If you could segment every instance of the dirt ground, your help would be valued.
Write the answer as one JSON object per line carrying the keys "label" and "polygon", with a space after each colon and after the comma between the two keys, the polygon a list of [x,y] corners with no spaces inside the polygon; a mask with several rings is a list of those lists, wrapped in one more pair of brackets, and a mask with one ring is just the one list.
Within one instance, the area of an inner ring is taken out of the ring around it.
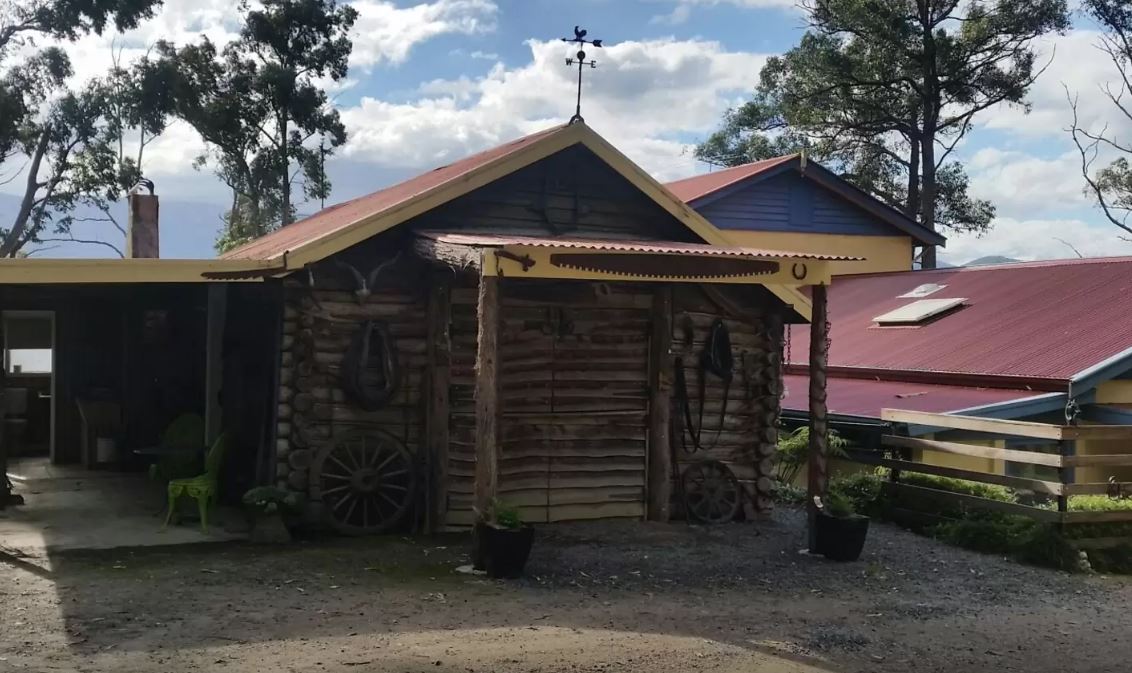
{"label": "dirt ground", "polygon": [[606,523],[559,525],[540,529],[527,580],[504,582],[454,572],[465,560],[466,536],[317,541],[281,548],[260,548],[236,544],[65,555],[46,559],[8,557],[0,566],[0,671],[264,671],[497,672],[699,671],[811,673],[818,671],[1115,671],[1132,659],[1132,584],[1123,579],[1061,574],[951,548],[885,525],[874,525],[863,560],[840,565],[797,553],[804,543],[801,516],[780,511],[771,522],[704,528],[676,524]]}

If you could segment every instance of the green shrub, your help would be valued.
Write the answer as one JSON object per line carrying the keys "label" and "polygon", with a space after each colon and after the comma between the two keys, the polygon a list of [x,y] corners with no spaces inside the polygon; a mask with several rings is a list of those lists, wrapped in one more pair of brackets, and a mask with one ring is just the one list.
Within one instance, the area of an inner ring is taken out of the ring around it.
{"label": "green shrub", "polygon": [[772,484],[772,496],[776,502],[789,505],[804,505],[807,495],[806,489],[796,485],[775,480]]}
{"label": "green shrub", "polygon": [[1034,522],[1026,535],[1019,539],[1013,556],[1022,562],[1072,572],[1079,570],[1080,553],[1060,531],[1054,524],[1039,524]]}
{"label": "green shrub", "polygon": [[[803,426],[779,439],[775,457],[777,466],[777,479],[781,482],[792,484],[803,466],[807,463],[809,452],[809,428]],[[828,434],[828,456],[835,458],[843,458],[847,456],[845,449],[849,443],[834,431],[830,430]]]}
{"label": "green shrub", "polygon": [[1030,537],[1037,522],[1024,517],[972,512],[963,518],[935,525],[928,529],[928,534],[944,542],[979,552],[1008,555],[1014,554],[1022,543]]}
{"label": "green shrub", "polygon": [[883,514],[886,502],[882,502],[883,494],[883,484],[887,476],[887,470],[880,470],[873,472],[858,472],[832,478],[829,485],[829,490],[831,494],[835,493],[849,500],[855,512],[869,516],[879,516]]}
{"label": "green shrub", "polygon": [[522,527],[522,522],[521,515],[517,507],[511,506],[498,499],[494,499],[491,504],[491,511],[490,522],[501,528],[510,529],[516,529]]}
{"label": "green shrub", "polygon": [[1017,497],[1012,490],[1001,486],[952,478],[904,472],[900,476],[900,481],[908,484],[956,493],[970,495],[1005,502],[1017,502]]}
{"label": "green shrub", "polygon": [[1132,498],[1128,499],[1112,498],[1106,495],[1077,495],[1068,497],[1068,507],[1069,511],[1127,511],[1132,510]]}

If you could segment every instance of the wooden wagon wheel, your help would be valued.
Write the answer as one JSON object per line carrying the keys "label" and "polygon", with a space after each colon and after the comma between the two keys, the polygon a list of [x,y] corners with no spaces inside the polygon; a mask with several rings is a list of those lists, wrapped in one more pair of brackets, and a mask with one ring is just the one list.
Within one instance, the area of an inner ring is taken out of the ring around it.
{"label": "wooden wagon wheel", "polygon": [[335,439],[316,454],[310,470],[310,492],[312,499],[323,501],[332,526],[340,532],[350,535],[378,534],[390,530],[402,520],[412,504],[416,489],[416,475],[411,455],[402,442],[387,433],[377,430],[368,430],[350,433]]}
{"label": "wooden wagon wheel", "polygon": [[736,478],[729,468],[721,462],[712,460],[694,462],[683,471],[681,478],[683,504],[686,515],[692,520],[703,523],[721,523],[733,520],[738,513],[741,503],[741,488]]}

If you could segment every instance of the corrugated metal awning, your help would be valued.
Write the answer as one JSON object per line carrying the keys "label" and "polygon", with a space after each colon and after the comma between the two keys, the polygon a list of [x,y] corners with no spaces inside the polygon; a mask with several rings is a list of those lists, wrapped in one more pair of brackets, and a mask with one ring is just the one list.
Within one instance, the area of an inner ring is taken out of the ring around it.
{"label": "corrugated metal awning", "polygon": [[509,277],[561,279],[703,282],[747,284],[808,285],[830,282],[829,262],[860,260],[849,256],[669,241],[617,240],[575,238],[547,238],[452,232],[422,232],[417,249],[424,255],[459,267],[482,266],[485,273],[499,273]]}
{"label": "corrugated metal awning", "polygon": [[610,252],[631,252],[678,255],[711,256],[769,259],[773,258],[807,260],[836,261],[862,261],[866,258],[844,255],[815,253],[682,242],[642,240],[615,240],[572,238],[547,238],[520,236],[504,236],[488,234],[472,234],[453,232],[421,232],[421,236],[446,243],[476,247],[497,247],[520,246],[543,248],[556,248],[588,250]]}

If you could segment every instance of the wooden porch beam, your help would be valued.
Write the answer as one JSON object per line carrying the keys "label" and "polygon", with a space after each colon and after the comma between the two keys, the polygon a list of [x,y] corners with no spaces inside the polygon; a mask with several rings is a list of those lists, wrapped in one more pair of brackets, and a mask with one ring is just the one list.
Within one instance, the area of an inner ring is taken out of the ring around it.
{"label": "wooden porch beam", "polygon": [[653,296],[649,350],[650,368],[649,432],[648,439],[648,503],[647,518],[652,521],[668,521],[670,517],[670,505],[672,481],[672,458],[670,433],[671,411],[671,390],[673,379],[673,358],[671,353],[673,293],[672,286],[666,285],[657,288]]}
{"label": "wooden porch beam", "polygon": [[500,321],[500,280],[497,276],[480,273],[477,308],[477,344],[475,370],[475,399],[476,422],[474,501],[478,515],[482,517],[488,513],[492,499],[496,496],[498,476],[499,430],[498,344]]}
{"label": "wooden porch beam", "polygon": [[449,243],[425,237],[419,237],[414,245],[416,251],[419,256],[427,260],[464,270],[479,271],[482,266],[483,249],[472,246]]}
{"label": "wooden porch beam", "polygon": [[816,495],[825,498],[828,488],[827,460],[828,456],[828,435],[826,373],[828,361],[829,332],[827,296],[827,285],[815,285],[812,289],[812,313],[809,360],[810,366],[809,391],[809,409],[810,423],[809,428],[807,501],[809,544],[811,550],[816,549],[816,530],[817,508],[814,502]]}
{"label": "wooden porch beam", "polygon": [[447,513],[447,476],[449,445],[449,396],[451,356],[450,329],[451,287],[451,271],[439,270],[433,275],[428,304],[427,349],[430,376],[428,386],[429,394],[426,417],[427,449],[432,468],[430,472],[432,487],[429,496],[432,500],[428,512],[428,527],[433,533],[444,526]]}

